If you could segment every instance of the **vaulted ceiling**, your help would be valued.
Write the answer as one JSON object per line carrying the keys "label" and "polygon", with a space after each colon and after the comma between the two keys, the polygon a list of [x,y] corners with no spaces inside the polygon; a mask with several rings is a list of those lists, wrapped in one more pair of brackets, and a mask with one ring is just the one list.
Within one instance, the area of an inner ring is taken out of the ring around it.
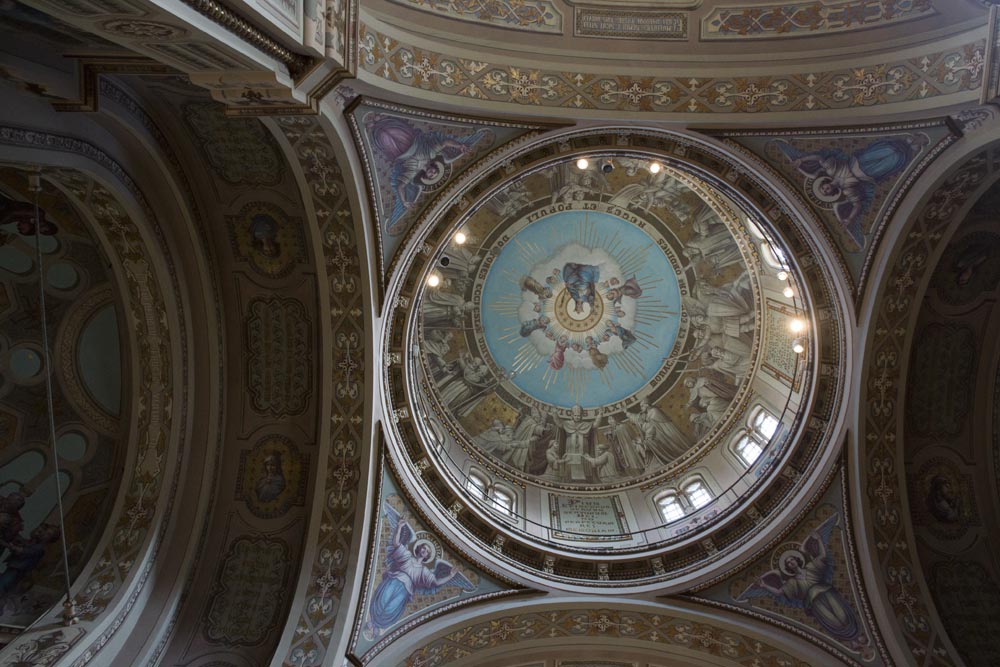
{"label": "vaulted ceiling", "polygon": [[1000,19],[997,7],[967,0],[698,1],[578,0],[179,0],[0,0],[0,488],[0,663],[18,665],[637,667],[716,665],[986,666],[998,664],[1000,489],[1000,312],[995,307],[1000,281]]}

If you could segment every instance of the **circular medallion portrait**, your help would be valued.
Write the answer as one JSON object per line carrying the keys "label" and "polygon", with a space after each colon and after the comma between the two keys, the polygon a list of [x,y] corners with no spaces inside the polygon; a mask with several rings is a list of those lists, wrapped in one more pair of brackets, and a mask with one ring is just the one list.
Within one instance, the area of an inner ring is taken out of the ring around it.
{"label": "circular medallion portrait", "polygon": [[505,472],[538,483],[564,488],[624,485],[661,473],[696,455],[700,444],[722,428],[743,394],[754,363],[754,336],[758,318],[755,280],[745,257],[748,245],[724,201],[694,179],[663,167],[650,171],[648,160],[620,158],[613,173],[580,168],[572,161],[550,165],[520,177],[496,191],[466,217],[460,229],[462,243],[453,242],[437,263],[434,287],[425,290],[419,306],[418,346],[430,405],[456,439],[474,456]]}

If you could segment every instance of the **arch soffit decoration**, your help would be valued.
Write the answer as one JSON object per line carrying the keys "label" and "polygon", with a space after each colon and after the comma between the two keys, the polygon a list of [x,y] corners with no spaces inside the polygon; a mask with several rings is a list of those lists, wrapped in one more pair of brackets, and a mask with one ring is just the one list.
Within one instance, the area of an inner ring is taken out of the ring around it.
{"label": "arch soffit decoration", "polygon": [[[783,236],[792,239],[790,246],[797,256],[828,257],[829,249],[815,230],[802,228],[790,220],[802,219],[795,204],[780,191],[776,192],[759,177],[745,160],[733,156],[715,140],[675,133],[666,133],[684,149],[676,149],[688,159],[700,151],[724,162],[727,181],[755,190],[758,198],[762,196],[760,187],[773,195],[778,203],[766,212]],[[806,268],[814,297],[813,311],[823,323],[821,358],[825,369],[816,373],[827,383],[827,389],[818,393],[834,403],[839,400],[839,389],[847,379],[841,366],[848,331],[842,326],[849,311],[849,291],[844,283],[827,274],[820,263],[813,262]],[[417,249],[436,245],[444,227],[435,227],[441,212],[458,202],[460,207],[467,204],[463,189],[483,174],[467,172],[430,205],[415,225],[404,245],[406,260],[387,286],[387,303],[408,304],[415,289],[413,265],[427,260]],[[831,447],[828,439],[844,425],[831,403],[829,416],[810,415],[808,433],[809,451],[823,450],[822,462],[804,463],[810,456],[802,453],[796,454],[796,483],[811,485],[821,481],[835,463],[836,446]],[[402,457],[403,463],[398,465],[403,481],[415,484],[417,489],[424,489],[411,472],[422,456],[416,437],[406,425],[410,415],[398,410],[391,425],[387,423],[393,456]],[[392,395],[391,404],[400,403],[397,391],[399,369],[403,356],[398,333],[405,308],[396,308],[386,320],[384,341],[387,363],[386,396]],[[537,140],[538,144],[554,142],[556,137],[568,147],[576,136],[582,137],[605,130],[601,127],[557,131]],[[446,513],[455,499],[426,495],[425,489],[416,493],[423,503]],[[475,547],[475,555],[465,555],[473,559],[488,554],[490,558],[507,558],[511,555],[484,543]],[[628,146],[630,133],[640,138],[650,131],[640,127],[619,131],[621,145]],[[694,560],[709,556],[704,545],[690,545],[701,554]],[[463,532],[465,539],[482,531],[482,526],[470,532]],[[794,510],[782,504],[781,517]],[[825,433],[821,427],[828,419],[833,420]],[[713,550],[713,558],[717,560],[720,553]],[[824,414],[827,407],[815,408]],[[483,165],[484,173],[492,165]],[[396,429],[408,434],[401,437]],[[485,529],[491,537],[492,529]]]}
{"label": "arch soffit decoration", "polygon": [[384,665],[395,667],[455,666],[468,667],[488,658],[503,655],[523,656],[526,661],[531,652],[551,647],[595,649],[611,640],[655,655],[662,660],[672,655],[685,656],[696,661],[702,655],[708,664],[729,666],[784,665],[803,667],[814,663],[816,649],[802,640],[779,631],[758,621],[688,601],[671,601],[654,604],[621,598],[583,596],[561,601],[558,597],[538,602],[523,600],[492,603],[468,610],[458,619],[448,616],[433,620],[409,634],[406,642],[394,642],[379,656]]}
{"label": "arch soffit decoration", "polygon": [[866,580],[894,658],[905,663],[928,655],[936,666],[963,664],[943,629],[924,580],[915,545],[906,490],[903,427],[906,373],[919,306],[936,263],[954,232],[976,200],[1000,175],[1000,144],[994,140],[998,120],[995,116],[957,142],[916,182],[891,221],[873,269],[871,288],[860,315],[863,356],[859,357],[861,389],[851,411],[858,415],[857,448],[850,459],[859,483],[852,491],[858,514],[859,541]]}
{"label": "arch soffit decoration", "polygon": [[266,121],[287,158],[302,195],[315,236],[314,251],[320,271],[320,313],[329,313],[329,320],[319,323],[323,341],[321,367],[330,369],[317,399],[328,416],[318,433],[316,476],[301,564],[285,626],[273,660],[282,664],[324,664],[331,649],[344,644],[352,629],[352,619],[361,591],[348,583],[362,580],[368,535],[369,497],[371,493],[375,427],[377,407],[371,397],[374,371],[373,351],[369,343],[377,300],[376,245],[373,228],[359,194],[364,192],[359,159],[342,114],[330,112],[321,116],[281,116]]}

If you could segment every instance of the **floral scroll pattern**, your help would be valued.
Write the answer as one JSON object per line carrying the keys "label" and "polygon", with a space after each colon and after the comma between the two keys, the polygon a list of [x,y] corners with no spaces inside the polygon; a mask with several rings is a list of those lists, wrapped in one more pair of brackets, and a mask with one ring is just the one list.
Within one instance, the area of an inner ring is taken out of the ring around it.
{"label": "floral scroll pattern", "polygon": [[524,31],[562,34],[563,18],[558,8],[549,0],[391,0],[395,3],[421,11],[460,20]]}
{"label": "floral scroll pattern", "polygon": [[413,46],[364,23],[360,24],[359,65],[368,74],[390,82],[442,94],[482,101],[574,109],[701,114],[844,110],[957,95],[964,101],[983,86],[986,43],[982,39],[954,48],[904,60],[849,67],[748,78],[702,76],[692,72],[666,77],[641,73],[616,75],[538,69],[435,52]]}
{"label": "floral scroll pattern", "polygon": [[355,514],[359,503],[358,491],[361,475],[364,423],[364,381],[365,339],[359,246],[363,243],[357,238],[343,175],[324,130],[317,119],[305,117],[278,118],[277,126],[291,145],[311,186],[312,203],[320,229],[330,297],[329,307],[333,345],[333,395],[329,410],[331,425],[327,459],[318,463],[324,470],[319,482],[326,488],[317,490],[325,499],[313,560],[303,564],[303,571],[310,573],[303,606],[291,610],[292,618],[297,617],[295,635],[282,664],[297,667],[311,667],[322,664],[333,639],[333,629],[337,620],[354,534]]}

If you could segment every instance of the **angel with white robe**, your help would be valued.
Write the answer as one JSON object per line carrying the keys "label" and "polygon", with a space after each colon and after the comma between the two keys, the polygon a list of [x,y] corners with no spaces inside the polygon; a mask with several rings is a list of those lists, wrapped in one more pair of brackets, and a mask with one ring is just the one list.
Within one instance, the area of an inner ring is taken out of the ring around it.
{"label": "angel with white robe", "polygon": [[477,587],[453,565],[437,557],[435,543],[427,538],[418,539],[416,532],[408,522],[402,519],[398,511],[387,502],[382,506],[390,528],[390,539],[385,548],[385,568],[380,582],[371,598],[365,632],[373,639],[382,635],[402,618],[407,606],[415,594],[433,594],[447,586],[453,586],[467,592],[475,591]]}
{"label": "angel with white robe", "polygon": [[741,603],[759,597],[768,597],[781,604],[802,609],[821,627],[832,636],[857,649],[867,645],[869,641],[864,629],[850,603],[833,585],[834,562],[829,550],[830,537],[839,520],[839,514],[834,514],[808,535],[802,543],[780,554],[776,568],[764,574],[744,591],[734,598]]}

